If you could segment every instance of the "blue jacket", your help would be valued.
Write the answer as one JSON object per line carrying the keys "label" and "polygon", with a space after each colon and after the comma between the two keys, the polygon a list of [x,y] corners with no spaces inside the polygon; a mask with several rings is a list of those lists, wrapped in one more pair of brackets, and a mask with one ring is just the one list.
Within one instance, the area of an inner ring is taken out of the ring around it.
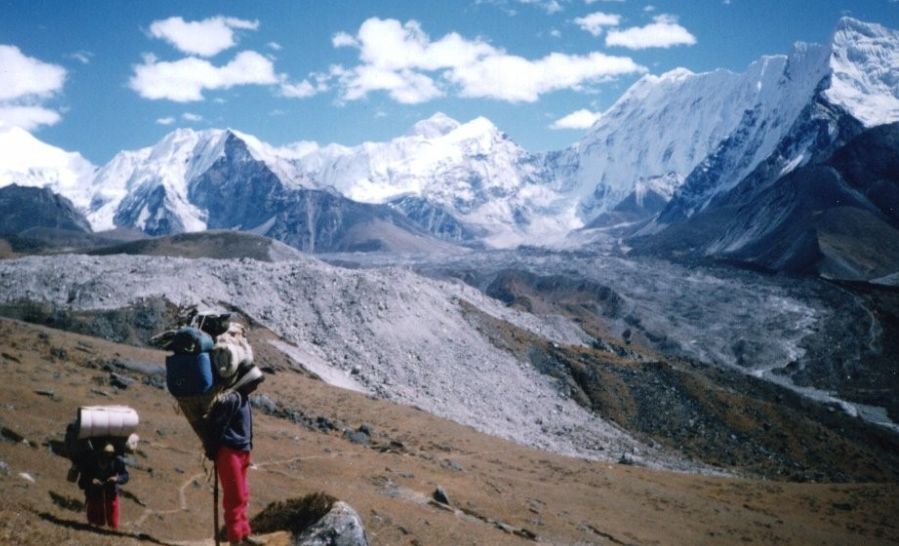
{"label": "blue jacket", "polygon": [[223,445],[236,450],[245,451],[251,451],[253,437],[252,414],[248,396],[235,390],[224,395],[215,402],[206,418],[206,438],[204,442],[204,447],[207,457],[214,459],[219,447]]}

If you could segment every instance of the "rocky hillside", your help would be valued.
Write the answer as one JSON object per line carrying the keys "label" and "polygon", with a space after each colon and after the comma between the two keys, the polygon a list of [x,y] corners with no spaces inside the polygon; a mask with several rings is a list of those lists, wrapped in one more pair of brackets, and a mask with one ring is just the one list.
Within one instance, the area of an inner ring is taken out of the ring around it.
{"label": "rocky hillside", "polygon": [[[741,360],[730,366],[674,357],[678,337],[666,342],[628,294],[598,282],[509,270],[494,277],[485,291],[499,301],[459,282],[429,279],[399,268],[348,270],[309,259],[275,263],[126,256],[93,257],[63,256],[0,262],[1,314],[123,341],[146,339],[153,325],[171,322],[173,306],[191,304],[236,309],[284,338],[272,347],[333,385],[420,408],[487,433],[562,454],[698,472],[733,472],[792,479],[879,480],[899,475],[899,461],[891,451],[898,441],[887,428],[868,424],[834,408],[843,401],[809,392],[802,395],[738,369],[767,364],[748,359],[764,353],[776,358],[783,347],[758,348],[746,339],[733,345]],[[764,303],[780,289],[758,285],[749,288],[767,308],[784,310],[783,302]],[[882,397],[865,396],[862,401],[891,408]],[[753,322],[748,315],[738,322],[745,331]],[[741,287],[722,284],[718,289],[733,292]],[[817,385],[817,372],[804,379]]]}
{"label": "rocky hillside", "polygon": [[[852,543],[889,544],[899,539],[892,516],[896,511],[896,483],[852,485],[760,481],[652,471],[634,465],[584,461],[520,446],[411,408],[331,386],[293,370],[297,365],[271,346],[272,333],[254,327],[251,340],[268,366],[266,382],[254,398],[256,431],[250,515],[261,526],[261,512],[271,503],[320,491],[345,500],[360,512],[371,544],[539,544],[758,543],[839,545]],[[200,451],[183,418],[172,410],[171,399],[161,386],[163,353],[0,319],[0,368],[17,380],[0,383],[0,461],[0,542],[28,546],[51,544],[211,544],[211,485],[205,480]],[[80,490],[64,480],[68,462],[58,454],[66,423],[83,404],[129,404],[140,412],[142,444],[130,459],[132,480],[122,491],[122,527],[116,532],[93,529],[85,525]],[[438,487],[446,494],[448,505],[430,501]],[[276,535],[269,545],[284,545]]]}

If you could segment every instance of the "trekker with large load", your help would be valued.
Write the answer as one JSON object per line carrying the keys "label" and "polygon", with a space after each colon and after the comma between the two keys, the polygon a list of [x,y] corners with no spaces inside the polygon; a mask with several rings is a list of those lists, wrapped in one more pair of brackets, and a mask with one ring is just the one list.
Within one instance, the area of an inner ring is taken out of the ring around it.
{"label": "trekker with large load", "polygon": [[137,436],[134,432],[140,420],[136,411],[126,406],[85,406],[79,408],[75,420],[67,426],[65,442],[67,454],[72,462],[72,466],[67,477],[70,481],[77,481],[79,487],[84,491],[87,522],[92,525],[118,528],[120,511],[118,494],[121,486],[128,482],[129,476],[123,452],[136,449]]}
{"label": "trekker with large load", "polygon": [[262,544],[251,536],[247,512],[249,497],[247,478],[252,446],[252,417],[248,397],[263,380],[262,371],[253,364],[253,352],[246,338],[244,325],[230,321],[230,314],[199,314],[194,310],[188,317],[188,325],[156,335],[150,343],[173,352],[166,359],[166,381],[169,392],[173,395],[192,428],[202,443],[207,457],[213,461],[215,478],[214,499],[214,517],[216,545],[218,542],[218,479],[222,484],[226,527],[231,544]]}
{"label": "trekker with large load", "polygon": [[129,476],[123,457],[116,453],[113,443],[106,443],[102,449],[93,451],[81,463],[78,484],[85,494],[86,516],[89,524],[99,526],[106,525],[113,529],[118,529],[120,512],[118,494],[120,486],[128,482]]}
{"label": "trekker with large load", "polygon": [[226,392],[217,397],[206,418],[204,449],[207,457],[214,461],[222,486],[225,523],[229,542],[232,546],[258,545],[264,543],[252,537],[247,511],[250,497],[247,473],[251,463],[251,452],[253,445],[252,409],[248,398],[264,379],[262,372],[254,365],[245,365],[238,368],[235,381]]}

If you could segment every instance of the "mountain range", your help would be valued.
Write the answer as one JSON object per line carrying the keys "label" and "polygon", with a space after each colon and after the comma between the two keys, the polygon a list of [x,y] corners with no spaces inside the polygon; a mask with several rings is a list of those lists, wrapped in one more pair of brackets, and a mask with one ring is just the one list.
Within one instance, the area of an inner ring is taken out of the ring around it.
{"label": "mountain range", "polygon": [[[617,231],[635,251],[689,259],[723,259],[779,271],[815,273],[853,278],[873,278],[899,270],[898,252],[869,240],[894,240],[899,224],[895,211],[896,177],[893,170],[877,171],[880,157],[862,153],[859,146],[893,152],[894,130],[879,128],[899,120],[899,31],[843,17],[828,45],[797,43],[790,54],[766,56],[752,63],[743,74],[720,70],[700,74],[681,69],[641,78],[574,145],[562,150],[535,154],[522,148],[485,117],[461,123],[439,112],[393,140],[354,146],[300,144],[278,148],[236,130],[176,130],[151,147],[121,153],[97,170],[79,155],[50,147],[18,128],[0,128],[0,145],[8,152],[0,162],[0,185],[43,186],[69,199],[96,231],[128,226],[154,236],[215,229],[238,229],[272,237],[305,251],[450,249],[459,244],[510,247],[539,240],[544,244],[571,244],[575,233]],[[852,168],[838,158],[852,156]]]}

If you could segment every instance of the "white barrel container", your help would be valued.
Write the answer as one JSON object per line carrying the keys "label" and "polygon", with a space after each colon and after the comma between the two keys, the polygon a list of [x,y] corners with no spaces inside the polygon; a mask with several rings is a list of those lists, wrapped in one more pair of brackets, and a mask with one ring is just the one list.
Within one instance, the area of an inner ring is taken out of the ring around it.
{"label": "white barrel container", "polygon": [[126,406],[85,406],[79,408],[77,421],[78,431],[78,439],[90,438],[104,436],[127,437],[133,433],[139,424],[139,416],[135,410]]}

